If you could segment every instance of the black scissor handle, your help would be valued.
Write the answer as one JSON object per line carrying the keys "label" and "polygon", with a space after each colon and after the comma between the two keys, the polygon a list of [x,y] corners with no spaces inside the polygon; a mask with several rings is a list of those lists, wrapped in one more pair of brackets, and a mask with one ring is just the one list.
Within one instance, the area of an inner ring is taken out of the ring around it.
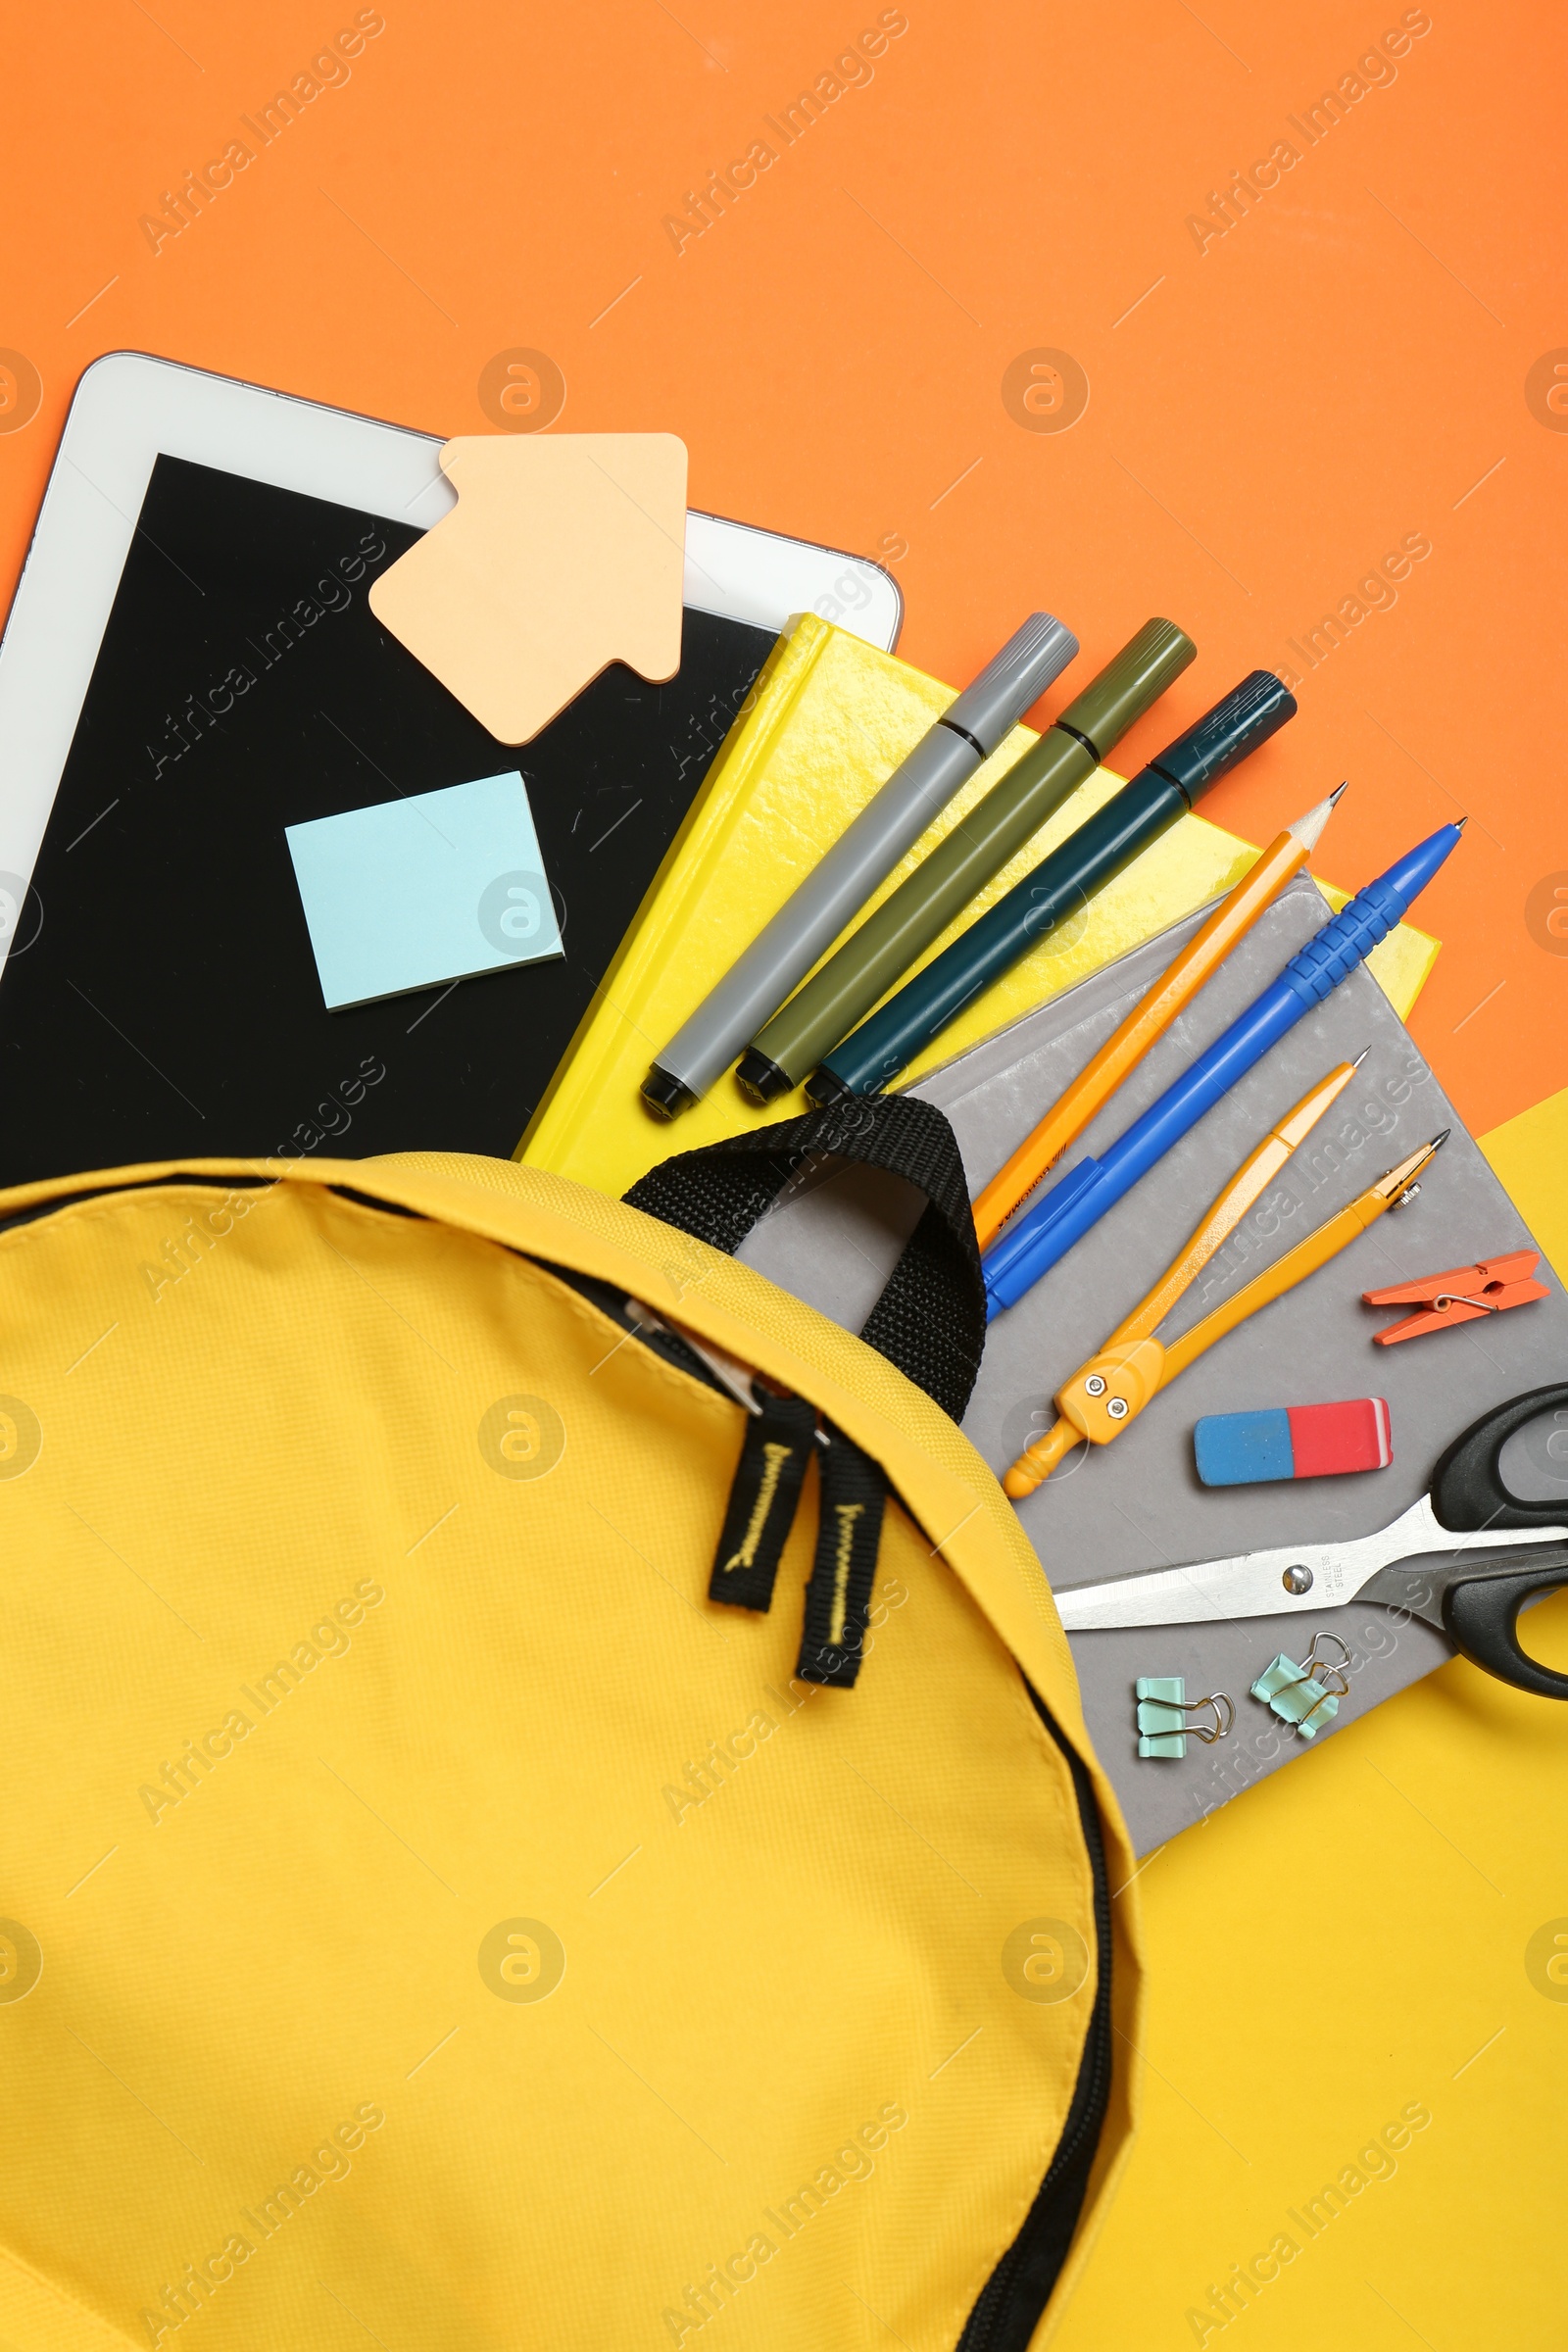
{"label": "black scissor handle", "polygon": [[1455,1649],[1496,1679],[1533,1694],[1568,1701],[1568,1675],[1548,1668],[1525,1652],[1518,1639],[1517,1622],[1523,1604],[1540,1593],[1568,1587],[1568,1544],[1541,1544],[1533,1557],[1522,1549],[1492,1554],[1495,1564],[1479,1565],[1474,1573],[1458,1574],[1444,1592],[1442,1605],[1446,1630]]}
{"label": "black scissor handle", "polygon": [[1452,1532],[1568,1524],[1568,1491],[1560,1500],[1528,1501],[1513,1496],[1501,1483],[1498,1466],[1501,1452],[1509,1437],[1544,1410],[1568,1407],[1568,1383],[1532,1390],[1497,1406],[1466,1430],[1447,1448],[1433,1471],[1431,1505],[1441,1525]]}

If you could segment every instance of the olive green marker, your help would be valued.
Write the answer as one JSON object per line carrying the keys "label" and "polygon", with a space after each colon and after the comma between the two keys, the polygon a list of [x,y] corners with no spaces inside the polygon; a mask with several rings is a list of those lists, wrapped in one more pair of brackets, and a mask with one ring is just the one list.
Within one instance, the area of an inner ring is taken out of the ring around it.
{"label": "olive green marker", "polygon": [[742,1088],[755,1102],[770,1102],[794,1088],[854,1029],[985,884],[997,874],[1077,786],[1089,778],[1115,744],[1197,655],[1194,643],[1168,619],[1151,619],[975,807],[756,1036],[736,1070]]}

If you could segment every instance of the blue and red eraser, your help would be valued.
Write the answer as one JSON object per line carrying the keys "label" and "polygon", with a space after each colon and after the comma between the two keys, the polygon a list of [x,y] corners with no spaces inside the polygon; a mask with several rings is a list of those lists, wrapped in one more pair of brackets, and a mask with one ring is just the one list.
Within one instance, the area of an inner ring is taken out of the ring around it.
{"label": "blue and red eraser", "polygon": [[1203,1485],[1214,1487],[1343,1474],[1384,1468],[1393,1461],[1389,1405],[1379,1396],[1346,1401],[1205,1416],[1197,1421],[1194,1434],[1197,1473]]}

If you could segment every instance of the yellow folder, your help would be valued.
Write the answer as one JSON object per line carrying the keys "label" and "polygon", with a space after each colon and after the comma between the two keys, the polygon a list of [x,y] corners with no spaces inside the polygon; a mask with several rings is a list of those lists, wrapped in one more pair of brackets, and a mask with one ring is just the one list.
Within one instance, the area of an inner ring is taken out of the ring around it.
{"label": "yellow folder", "polygon": [[[727,1074],[701,1103],[671,1125],[655,1119],[638,1096],[650,1062],[956,695],[954,689],[808,613],[782,635],[720,751],[514,1156],[617,1197],[664,1156],[806,1110],[801,1092],[763,1108],[749,1103]],[[1228,890],[1252,860],[1256,847],[1194,814],[1182,818],[1083,909],[970,1005],[906,1073],[910,1079],[959,1054]],[[1064,804],[920,959],[926,962],[1118,789],[1124,779],[1102,767]],[[867,905],[883,899],[1035,740],[1035,732],[1019,725],[934,822]],[[1439,951],[1437,941],[1404,924],[1374,952],[1368,964],[1402,1016],[1407,1015]],[[1347,898],[1323,885],[1336,910]]]}

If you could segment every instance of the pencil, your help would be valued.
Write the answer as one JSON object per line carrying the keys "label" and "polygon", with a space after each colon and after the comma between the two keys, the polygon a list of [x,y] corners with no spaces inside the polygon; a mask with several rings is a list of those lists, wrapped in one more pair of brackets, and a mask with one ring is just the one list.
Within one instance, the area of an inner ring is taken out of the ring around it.
{"label": "pencil", "polygon": [[974,1210],[979,1248],[986,1251],[1003,1226],[1244,936],[1248,933],[1310,856],[1346,785],[1342,785],[1270,843],[1156,983],[975,1200]]}

